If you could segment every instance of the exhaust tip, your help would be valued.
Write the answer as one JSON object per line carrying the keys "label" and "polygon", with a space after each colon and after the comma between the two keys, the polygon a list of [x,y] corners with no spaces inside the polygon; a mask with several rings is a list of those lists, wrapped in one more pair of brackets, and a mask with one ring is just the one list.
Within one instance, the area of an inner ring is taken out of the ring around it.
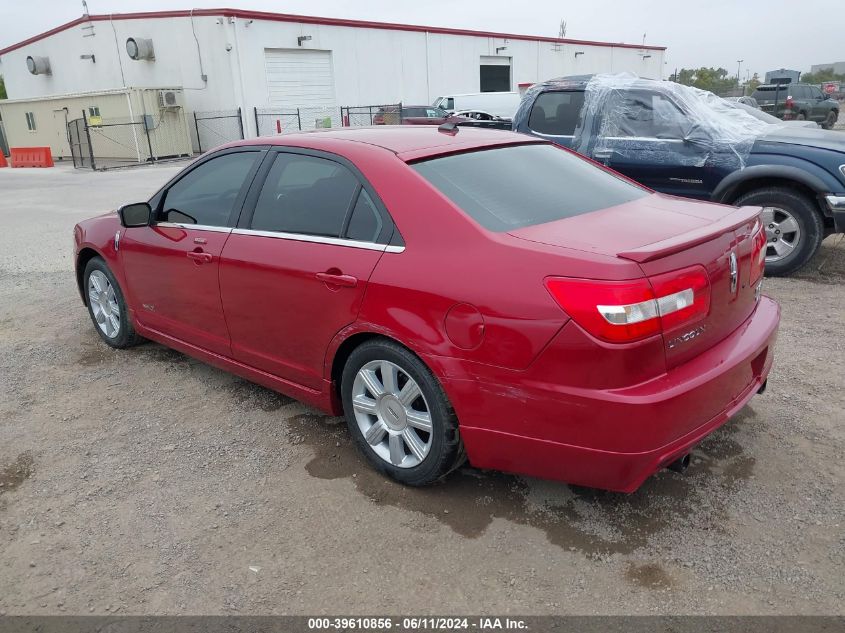
{"label": "exhaust tip", "polygon": [[679,473],[684,473],[687,469],[689,467],[691,456],[690,454],[687,454],[671,463],[667,467],[668,469]]}

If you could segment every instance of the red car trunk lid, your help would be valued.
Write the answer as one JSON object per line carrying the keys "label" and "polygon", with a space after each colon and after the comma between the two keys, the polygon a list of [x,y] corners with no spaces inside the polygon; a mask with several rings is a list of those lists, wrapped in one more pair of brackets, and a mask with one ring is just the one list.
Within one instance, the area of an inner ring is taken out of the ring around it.
{"label": "red car trunk lid", "polygon": [[752,237],[757,225],[761,209],[756,207],[735,208],[655,194],[630,203],[553,222],[512,231],[514,237],[547,244],[612,255],[638,263],[645,275],[650,277],[695,265],[702,265],[708,273],[711,293],[709,314],[695,322],[685,323],[663,333],[668,368],[690,359],[724,339],[748,318],[756,306],[756,281],[751,280]]}

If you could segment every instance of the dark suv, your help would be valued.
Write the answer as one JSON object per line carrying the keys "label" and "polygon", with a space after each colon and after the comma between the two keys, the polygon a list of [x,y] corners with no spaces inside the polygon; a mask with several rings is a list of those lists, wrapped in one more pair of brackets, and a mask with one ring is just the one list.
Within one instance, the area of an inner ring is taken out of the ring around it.
{"label": "dark suv", "polygon": [[759,85],[752,96],[758,103],[760,109],[777,117],[786,120],[808,120],[816,122],[826,129],[831,129],[836,123],[839,113],[839,102],[825,95],[819,87],[811,84],[782,84]]}
{"label": "dark suv", "polygon": [[818,249],[826,234],[845,231],[845,133],[768,123],[752,117],[715,95],[670,82],[613,76],[580,76],[553,80],[533,86],[524,96],[513,122],[513,130],[545,138],[587,156],[659,192],[735,205],[762,206],[767,239],[766,272],[772,275],[787,275],[804,265]]}

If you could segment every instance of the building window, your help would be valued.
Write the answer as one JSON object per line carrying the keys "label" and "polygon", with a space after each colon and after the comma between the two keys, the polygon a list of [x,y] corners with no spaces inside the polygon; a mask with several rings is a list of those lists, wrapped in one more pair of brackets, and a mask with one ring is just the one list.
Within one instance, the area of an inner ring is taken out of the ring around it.
{"label": "building window", "polygon": [[89,126],[98,127],[102,125],[102,120],[98,106],[92,106],[88,108],[88,122]]}
{"label": "building window", "polygon": [[25,116],[26,116],[27,126],[29,131],[36,131],[36,126],[34,117],[34,113],[28,111]]}

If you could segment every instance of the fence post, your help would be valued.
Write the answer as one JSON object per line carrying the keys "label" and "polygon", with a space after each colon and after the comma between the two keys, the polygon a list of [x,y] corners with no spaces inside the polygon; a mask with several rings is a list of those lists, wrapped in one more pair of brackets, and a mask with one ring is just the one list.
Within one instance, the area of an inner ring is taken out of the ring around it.
{"label": "fence post", "polygon": [[202,153],[202,148],[199,130],[198,125],[198,120],[196,112],[194,110],[193,115],[195,122],[195,128],[197,136],[198,145],[199,153]]}
{"label": "fence post", "polygon": [[301,123],[300,110],[301,109],[297,108],[297,112],[298,128],[300,132],[302,130]]}
{"label": "fence post", "polygon": [[154,158],[150,135],[150,131],[147,122],[152,120],[152,115],[145,115],[142,119],[143,125],[145,132],[148,144],[149,154],[149,162],[155,162],[156,159]]}
{"label": "fence post", "polygon": [[401,125],[403,121],[404,116],[403,113],[403,105],[401,101],[399,104],[399,124]]}
{"label": "fence post", "polygon": [[94,157],[93,146],[89,129],[87,121],[86,114],[85,110],[83,108],[82,113],[82,117],[89,149],[89,156],[90,158],[92,171],[96,169]]}
{"label": "fence post", "polygon": [[260,137],[261,136],[260,132],[258,111],[257,107],[254,107],[254,116],[256,127],[256,136]]}
{"label": "fence post", "polygon": [[372,106],[368,106],[370,122],[370,125],[373,125],[373,119]]}
{"label": "fence post", "polygon": [[240,133],[240,138],[243,139],[245,138],[241,107],[239,105],[238,110],[238,121]]}

